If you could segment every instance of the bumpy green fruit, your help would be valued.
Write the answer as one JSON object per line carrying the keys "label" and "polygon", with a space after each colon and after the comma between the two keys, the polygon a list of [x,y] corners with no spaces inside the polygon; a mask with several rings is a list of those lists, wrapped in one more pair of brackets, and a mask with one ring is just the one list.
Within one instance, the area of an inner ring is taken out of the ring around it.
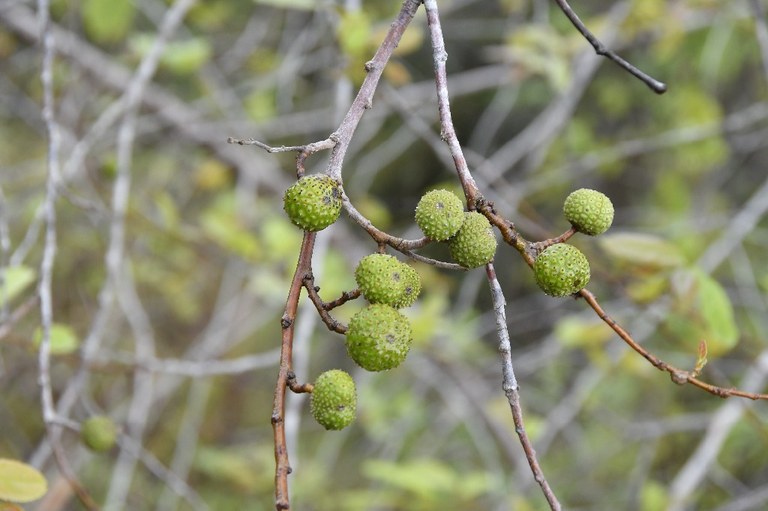
{"label": "bumpy green fruit", "polygon": [[461,228],[455,236],[449,240],[449,246],[452,257],[457,263],[466,268],[474,268],[485,265],[493,259],[497,246],[497,242],[490,224],[486,217],[476,211],[465,213],[465,219]]}
{"label": "bumpy green fruit", "polygon": [[412,342],[412,331],[408,319],[391,306],[380,304],[371,304],[354,315],[349,324],[346,336],[346,343],[348,354],[361,367],[369,371],[380,371],[392,369],[401,364],[406,357]]}
{"label": "bumpy green fruit", "polygon": [[328,430],[341,430],[353,422],[355,418],[356,406],[357,401],[355,384],[351,376],[343,370],[334,369],[324,372],[316,379],[310,399],[310,411],[317,422]]}
{"label": "bumpy green fruit", "polygon": [[415,221],[425,235],[431,239],[438,241],[444,241],[454,236],[461,227],[464,221],[464,213],[462,201],[454,194],[444,189],[428,191],[420,200],[415,211]]}
{"label": "bumpy green fruit", "polygon": [[402,292],[400,297],[391,305],[396,308],[410,307],[415,302],[419,295],[421,290],[421,280],[419,274],[410,266],[404,263],[400,263],[401,267],[401,274],[403,278]]}
{"label": "bumpy green fruit", "polygon": [[118,432],[116,425],[108,416],[92,416],[82,423],[80,432],[82,443],[92,450],[98,452],[108,451],[115,445]]}
{"label": "bumpy green fruit", "polygon": [[586,286],[590,278],[590,267],[587,259],[581,251],[572,245],[562,244],[556,244],[545,249],[535,260],[533,268],[536,281],[540,288],[548,295],[558,297],[574,294]]}
{"label": "bumpy green fruit", "polygon": [[421,286],[419,276],[411,267],[392,256],[378,253],[366,256],[359,262],[355,272],[355,279],[364,297],[371,303],[380,303],[399,308],[412,305],[419,293]]}
{"label": "bumpy green fruit", "polygon": [[614,213],[614,208],[609,198],[602,193],[594,190],[582,188],[571,193],[564,202],[563,210],[566,218],[578,232],[593,236],[604,233],[612,224]]}
{"label": "bumpy green fruit", "polygon": [[286,190],[284,197],[284,208],[292,223],[306,231],[320,231],[335,222],[340,213],[342,205],[340,185],[332,178],[324,174],[315,174],[317,175],[304,176]]}

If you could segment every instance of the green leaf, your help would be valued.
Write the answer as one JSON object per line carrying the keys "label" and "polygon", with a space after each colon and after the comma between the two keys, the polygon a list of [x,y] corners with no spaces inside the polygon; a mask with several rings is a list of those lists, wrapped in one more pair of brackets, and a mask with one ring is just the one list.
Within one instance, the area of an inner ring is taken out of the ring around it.
{"label": "green leaf", "polygon": [[14,460],[0,458],[0,499],[12,502],[24,503],[31,502],[40,498],[47,492],[47,482],[43,474],[33,467],[25,463]]}
{"label": "green leaf", "polygon": [[0,300],[7,301],[11,301],[20,294],[36,280],[36,273],[32,268],[21,265],[4,268],[0,274],[4,282],[4,288],[0,293]]}
{"label": "green leaf", "polygon": [[600,246],[616,263],[655,269],[679,267],[685,262],[682,253],[673,243],[656,236],[648,234],[626,232],[603,235],[597,240]]}
{"label": "green leaf", "polygon": [[[51,326],[50,335],[50,353],[53,355],[65,355],[76,351],[79,347],[80,342],[74,330],[68,325],[64,324],[55,323]],[[36,328],[34,336],[34,347],[39,348],[42,338],[42,329]]]}
{"label": "green leaf", "polygon": [[99,43],[114,43],[123,39],[128,33],[132,27],[135,14],[135,8],[133,0],[84,0],[82,4],[81,16],[86,31],[90,38]]}

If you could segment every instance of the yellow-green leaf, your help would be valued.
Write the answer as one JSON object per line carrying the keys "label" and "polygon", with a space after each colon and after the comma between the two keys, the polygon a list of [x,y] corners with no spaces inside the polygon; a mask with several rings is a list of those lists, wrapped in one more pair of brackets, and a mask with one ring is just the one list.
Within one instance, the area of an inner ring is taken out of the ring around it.
{"label": "yellow-green leaf", "polygon": [[113,43],[122,40],[128,33],[132,27],[135,13],[135,7],[133,0],[83,0],[81,14],[86,33],[98,43]]}
{"label": "yellow-green leaf", "polygon": [[11,301],[35,281],[36,277],[36,273],[32,268],[22,265],[6,267],[2,272],[5,288],[0,293],[0,300]]}
{"label": "yellow-green leaf", "polygon": [[664,268],[673,268],[681,266],[684,262],[683,256],[678,248],[672,243],[654,235],[638,233],[625,232],[605,235],[598,238],[599,245],[615,262],[636,266],[659,269]]}
{"label": "yellow-green leaf", "polygon": [[12,502],[22,503],[31,502],[40,498],[47,492],[47,482],[43,474],[33,467],[25,463],[14,460],[0,458],[0,499]]}
{"label": "yellow-green leaf", "polygon": [[[51,326],[50,335],[50,353],[53,355],[65,355],[76,351],[79,347],[79,340],[75,332],[69,325],[63,324],[55,323]],[[35,347],[38,348],[42,340],[42,330],[39,328],[35,330],[34,343]]]}

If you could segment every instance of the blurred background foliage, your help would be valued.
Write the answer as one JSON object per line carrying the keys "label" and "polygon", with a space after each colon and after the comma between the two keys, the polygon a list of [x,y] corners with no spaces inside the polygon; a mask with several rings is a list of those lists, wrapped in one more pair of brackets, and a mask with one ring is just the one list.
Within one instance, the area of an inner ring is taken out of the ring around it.
{"label": "blurred background foliage", "polygon": [[[196,3],[169,41],[141,104],[134,144],[124,263],[154,339],[154,358],[137,367],[136,338],[123,307],[111,306],[97,352],[84,363],[81,348],[100,312],[117,164],[117,123],[96,123],[123,95],[130,77],[154,43],[169,0],[52,0],[58,51],[54,70],[57,116],[62,132],[61,162],[66,183],[57,202],[58,248],[54,275],[53,386],[59,399],[85,365],[91,377],[64,416],[76,422],[101,412],[123,425],[132,398],[150,403],[142,447],[186,482],[206,504],[173,493],[171,476],[137,465],[125,509],[272,509],[274,472],[270,419],[282,310],[301,235],[281,213],[281,194],[294,178],[293,157],[225,144],[228,136],[253,137],[276,146],[324,139],[335,129],[364,77],[363,64],[371,57],[400,6],[398,1],[212,0]],[[704,378],[719,385],[765,387],[768,316],[768,225],[765,220],[768,175],[766,54],[761,53],[759,25],[747,0],[590,0],[574,7],[606,44],[670,87],[662,97],[595,54],[552,3],[544,0],[440,0],[454,121],[479,187],[529,240],[543,239],[567,229],[560,209],[565,195],[579,187],[597,188],[611,197],[617,210],[613,229],[599,239],[573,239],[592,261],[592,288],[608,311],[660,357],[682,367],[693,367],[700,339],[710,346]],[[326,432],[310,420],[305,396],[289,395],[288,433],[294,471],[290,478],[296,510],[542,510],[546,506],[526,466],[503,393],[493,320],[483,271],[454,274],[414,262],[424,281],[422,298],[406,313],[413,319],[416,345],[404,366],[383,374],[365,374],[346,358],[342,337],[327,331],[307,305],[301,307],[295,351],[297,377],[305,382],[337,366],[354,373],[360,397],[357,423],[343,432]],[[763,509],[768,498],[766,404],[727,403],[700,391],[675,385],[622,344],[580,301],[543,296],[515,251],[501,246],[495,261],[509,303],[508,318],[529,432],[550,483],[568,510]],[[26,460],[45,470],[54,491],[28,510],[81,509],[65,488],[45,445],[37,382],[38,313],[33,309],[13,324],[14,313],[33,305],[43,246],[40,211],[47,174],[35,10],[31,1],[0,1],[0,244],[3,282],[0,393],[0,457]],[[347,193],[363,213],[396,236],[417,237],[411,211],[427,188],[456,185],[447,147],[440,141],[429,41],[421,11],[400,44],[347,155],[343,172]],[[326,300],[354,287],[352,268],[376,245],[344,217],[317,237],[316,279]],[[96,456],[79,446],[75,432],[62,433],[68,459],[100,502],[114,483],[117,451]],[[235,374],[204,376],[201,369],[215,361],[260,355],[264,358]],[[152,393],[136,397],[133,381],[151,378]],[[201,362],[185,375],[173,370],[178,359]],[[361,306],[355,301],[336,311],[344,322]],[[308,161],[312,171],[324,168],[324,154]],[[444,246],[424,253],[446,259]]]}

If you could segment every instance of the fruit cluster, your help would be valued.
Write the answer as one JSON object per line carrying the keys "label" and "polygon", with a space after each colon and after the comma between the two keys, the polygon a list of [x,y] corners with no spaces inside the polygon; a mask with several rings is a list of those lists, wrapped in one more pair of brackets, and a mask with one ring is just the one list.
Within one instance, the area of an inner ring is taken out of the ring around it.
{"label": "fruit cluster", "polygon": [[[590,267],[586,256],[574,246],[562,243],[558,243],[548,247],[536,258],[533,267],[535,279],[540,288],[548,295],[556,297],[568,296],[576,293],[586,286],[590,278]],[[609,198],[600,192],[588,189],[580,189],[571,193],[564,202],[563,212],[575,231],[594,236],[604,233],[613,224],[614,208]]]}
{"label": "fruit cluster", "polygon": [[488,220],[481,214],[475,211],[464,212],[462,201],[455,194],[443,189],[428,192],[420,199],[415,212],[415,221],[426,237],[436,241],[447,241],[449,246],[452,258],[461,266],[469,269],[483,266],[492,260],[496,252],[497,242],[492,228]]}
{"label": "fruit cluster", "polygon": [[[375,253],[361,258],[353,274],[361,294],[369,304],[352,316],[346,331],[346,349],[353,361],[366,371],[384,371],[396,368],[405,360],[412,343],[412,330],[409,320],[398,309],[411,306],[416,300],[421,290],[420,276],[412,267],[387,254]],[[443,189],[428,191],[420,200],[415,211],[415,221],[428,240],[447,243],[452,259],[466,269],[481,267],[493,260],[497,246],[496,237],[488,219],[476,211],[465,211],[461,198]],[[320,231],[335,222],[340,214],[343,192],[338,182],[326,175],[310,175],[300,179],[285,192],[284,209],[293,223],[305,231]],[[560,242],[548,247],[539,254],[533,265],[536,282],[547,295],[566,296],[576,293],[588,283],[590,276],[589,264],[585,256],[575,247]],[[346,427],[355,419],[356,389],[352,377],[343,370],[334,369],[322,373],[314,382],[310,403],[311,413],[318,423],[327,429],[336,430]],[[610,200],[603,194],[593,190],[581,189],[569,195],[562,210],[575,231],[594,236],[604,232],[611,226],[614,211]]]}

